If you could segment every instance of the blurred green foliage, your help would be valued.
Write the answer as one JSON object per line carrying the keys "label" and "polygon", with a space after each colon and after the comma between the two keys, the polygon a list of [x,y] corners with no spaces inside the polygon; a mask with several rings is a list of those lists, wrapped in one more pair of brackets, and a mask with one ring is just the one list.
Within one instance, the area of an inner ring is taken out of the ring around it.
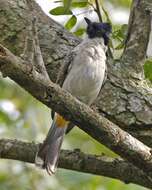
{"label": "blurred green foliage", "polygon": [[145,77],[151,81],[152,83],[152,59],[148,59],[148,61],[147,59],[144,65]]}
{"label": "blurred green foliage", "polygon": [[[81,173],[62,169],[58,169],[57,173],[53,176],[48,176],[46,172],[37,168],[32,165],[16,161],[0,160],[0,190],[54,190],[58,189],[63,190],[131,190],[145,190],[146,188],[131,184],[127,185],[117,180],[111,179],[104,177]],[[51,121],[50,110],[32,97],[30,95],[9,79],[0,79],[0,134],[1,138],[15,138],[23,140],[39,142],[43,140],[49,128]],[[103,153],[116,158],[116,155],[90,137],[79,129],[75,128],[71,133],[66,136],[63,144],[63,148],[70,149],[79,148],[86,153],[99,154]],[[82,9],[86,10],[90,8],[90,5],[87,0],[56,0],[55,3],[60,5],[50,11],[50,13],[54,15],[65,15],[69,14],[70,18],[66,21],[65,28],[71,31],[75,26],[74,31],[75,35],[82,36],[86,30],[81,24],[76,27],[78,15],[76,15],[74,9]],[[125,38],[127,25],[113,25],[112,44],[113,49],[123,50],[123,43]],[[108,0],[112,5],[127,8],[130,6],[131,0]],[[145,65],[145,74],[152,82],[152,61],[147,61]],[[104,1],[100,1],[104,6],[106,11],[106,0]],[[94,6],[94,1],[90,1]]]}

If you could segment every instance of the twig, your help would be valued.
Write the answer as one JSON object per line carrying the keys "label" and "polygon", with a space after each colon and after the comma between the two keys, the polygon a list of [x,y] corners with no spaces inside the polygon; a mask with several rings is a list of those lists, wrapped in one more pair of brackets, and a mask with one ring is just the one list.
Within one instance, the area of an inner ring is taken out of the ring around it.
{"label": "twig", "polygon": [[37,30],[37,24],[36,17],[34,17],[32,23],[32,29],[34,41],[34,45],[35,55],[34,53],[35,61],[35,66],[41,74],[45,76],[43,77],[46,77],[46,79],[50,80],[49,76],[45,67],[44,61],[42,55],[39,44],[39,42]]}
{"label": "twig", "polygon": [[101,2],[101,6],[104,13],[106,17],[107,22],[109,22],[112,26],[112,23],[107,12],[102,3]]}
{"label": "twig", "polygon": [[37,22],[35,17],[34,16],[31,24],[28,28],[28,32],[25,43],[25,47],[22,56],[21,54],[21,58],[28,64],[31,64],[35,70],[36,71],[37,71],[41,74],[42,74],[44,78],[47,78],[44,80],[50,80],[49,76],[45,67],[45,66],[41,52],[39,44],[39,42],[37,30]]}
{"label": "twig", "polygon": [[100,6],[98,0],[95,0],[96,8],[95,10],[99,18],[99,21],[102,22],[103,22],[102,15],[100,10]]}
{"label": "twig", "polygon": [[[99,0],[95,0],[96,8],[90,3],[90,4],[94,9],[94,10],[97,14],[100,22],[103,22],[102,15],[100,9]],[[108,47],[107,53],[108,57],[109,57],[113,59],[113,55],[109,46]],[[102,8],[105,14],[105,12],[106,12],[104,8],[103,9],[103,5]],[[106,14],[106,16],[107,16],[107,15]],[[108,21],[109,21],[109,20],[108,19]],[[110,23],[111,25],[111,22]]]}
{"label": "twig", "polygon": [[75,13],[75,16],[78,16],[83,14],[90,13],[94,11],[94,9],[90,9],[90,10],[83,11],[79,13]]}

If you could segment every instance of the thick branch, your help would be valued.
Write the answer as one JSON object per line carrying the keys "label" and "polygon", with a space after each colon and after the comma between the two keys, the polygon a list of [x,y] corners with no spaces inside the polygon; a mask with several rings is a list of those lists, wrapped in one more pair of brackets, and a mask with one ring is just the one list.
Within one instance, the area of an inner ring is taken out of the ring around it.
{"label": "thick branch", "polygon": [[[77,150],[73,151],[66,150],[62,150],[60,155],[59,166],[61,168],[69,169],[98,175],[101,175],[118,179],[126,183],[133,183],[141,185],[150,188],[152,187],[152,182],[143,172],[139,170],[128,162],[121,159],[115,159],[100,155],[100,156],[91,155],[85,154]],[[38,144],[24,142],[16,140],[2,139],[0,141],[0,158],[8,159],[17,160],[25,162],[34,163],[35,157],[35,155],[38,149]]]}
{"label": "thick branch", "polygon": [[[15,81],[17,76],[23,75],[21,77],[26,79],[27,90],[31,93],[29,86],[34,86],[37,90],[34,94],[32,91],[32,95],[46,105],[54,110],[68,120],[79,126],[86,132],[101,143],[105,145],[115,152],[135,165],[144,171],[152,177],[152,160],[151,149],[130,135],[126,132],[122,130],[116,125],[105,118],[96,113],[87,106],[79,101],[68,93],[55,84],[50,81],[44,79],[32,69],[19,58],[14,55],[8,50],[2,46],[0,46],[0,69],[5,76],[9,76],[11,78]],[[14,74],[14,69],[15,71],[15,77]]]}
{"label": "thick branch", "polygon": [[[31,15],[35,16],[38,20],[38,31],[40,46],[46,67],[50,77],[53,82],[54,80],[55,82],[59,66],[63,63],[68,52],[76,46],[81,40],[77,38],[67,31],[61,26],[45,15],[37,4],[33,0],[27,1],[31,4],[33,8],[32,15],[25,0],[15,0],[11,1],[7,0],[0,0],[0,6],[1,4],[0,13],[0,42],[4,45],[17,55],[21,54],[24,48],[25,41],[27,34],[27,30],[32,20]],[[146,86],[142,81],[132,80],[132,78],[126,77],[126,73],[132,71],[132,69],[128,69],[123,67],[127,61],[123,64],[122,60],[116,62],[112,60],[109,60],[108,71],[108,79],[96,103],[100,114],[104,114],[104,116],[112,120],[120,126],[134,135],[143,142],[152,147],[152,93],[151,89]],[[39,92],[39,88],[36,88],[29,83],[27,84],[28,79],[21,76],[17,76],[14,70],[14,75],[15,81],[21,85],[25,89],[29,88],[29,92]],[[143,3],[151,5],[151,0],[142,0]],[[126,59],[130,60],[129,54]],[[69,61],[67,56],[67,62]],[[143,11],[145,10],[143,7]]]}
{"label": "thick branch", "polygon": [[[149,12],[144,9],[143,8],[143,0],[133,0],[131,10],[128,27],[128,31],[126,39],[126,44],[124,52],[122,57],[123,65],[129,72],[130,73],[142,74],[143,70],[143,65],[145,60],[146,54],[149,38],[151,26],[151,19],[150,12]],[[133,75],[134,77],[136,76],[134,75]]]}
{"label": "thick branch", "polygon": [[141,5],[143,8],[144,9],[147,11],[148,11],[152,13],[152,1],[150,0],[141,0]]}

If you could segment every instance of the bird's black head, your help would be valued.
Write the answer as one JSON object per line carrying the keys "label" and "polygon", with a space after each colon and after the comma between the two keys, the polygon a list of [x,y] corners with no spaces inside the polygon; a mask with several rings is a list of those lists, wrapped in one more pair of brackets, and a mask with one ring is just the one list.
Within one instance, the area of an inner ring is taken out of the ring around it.
{"label": "bird's black head", "polygon": [[102,37],[104,40],[104,44],[107,45],[109,41],[109,36],[112,31],[112,28],[110,24],[108,23],[102,23],[92,22],[87,18],[86,17],[84,18],[88,26],[87,27],[87,33],[89,38],[91,38]]}

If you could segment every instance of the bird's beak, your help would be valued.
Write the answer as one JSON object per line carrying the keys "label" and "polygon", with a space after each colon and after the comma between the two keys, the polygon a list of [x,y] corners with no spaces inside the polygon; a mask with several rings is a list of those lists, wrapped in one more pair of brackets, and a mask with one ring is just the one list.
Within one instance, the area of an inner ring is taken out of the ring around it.
{"label": "bird's beak", "polygon": [[91,20],[87,19],[89,18],[84,17],[85,20],[88,25],[92,24],[91,23]]}

